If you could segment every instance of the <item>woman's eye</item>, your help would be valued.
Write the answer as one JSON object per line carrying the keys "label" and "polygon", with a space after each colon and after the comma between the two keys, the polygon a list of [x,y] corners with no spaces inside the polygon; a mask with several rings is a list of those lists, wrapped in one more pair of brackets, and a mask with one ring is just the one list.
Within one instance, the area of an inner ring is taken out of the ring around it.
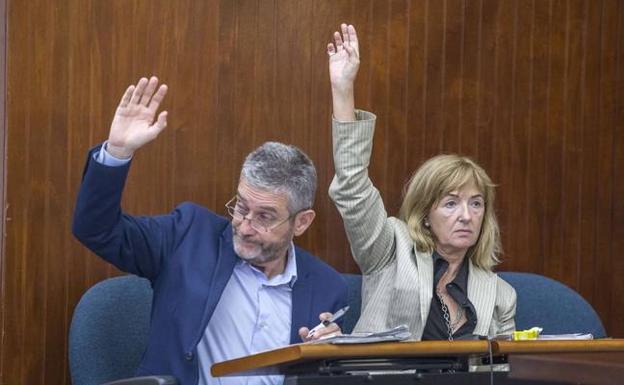
{"label": "woman's eye", "polygon": [[476,208],[480,208],[484,206],[484,203],[480,201],[474,201],[472,204],[472,206]]}
{"label": "woman's eye", "polygon": [[451,200],[452,201],[447,201],[444,205],[444,207],[448,208],[452,208],[456,206],[456,202]]}

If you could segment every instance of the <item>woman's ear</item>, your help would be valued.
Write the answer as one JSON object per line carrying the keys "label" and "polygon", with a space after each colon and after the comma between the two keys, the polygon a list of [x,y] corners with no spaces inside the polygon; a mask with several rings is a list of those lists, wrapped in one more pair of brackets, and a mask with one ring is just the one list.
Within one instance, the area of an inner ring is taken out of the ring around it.
{"label": "woman's ear", "polygon": [[297,236],[302,235],[309,227],[312,223],[316,215],[314,210],[310,209],[301,212],[296,215],[295,218],[294,235]]}

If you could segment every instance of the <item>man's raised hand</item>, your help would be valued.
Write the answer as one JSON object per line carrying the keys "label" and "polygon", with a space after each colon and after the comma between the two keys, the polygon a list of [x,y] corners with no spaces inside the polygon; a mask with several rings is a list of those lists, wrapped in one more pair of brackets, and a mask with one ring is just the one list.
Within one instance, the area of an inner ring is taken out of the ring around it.
{"label": "man's raised hand", "polygon": [[167,111],[161,112],[155,122],[156,113],[167,92],[167,87],[164,83],[158,87],[158,77],[152,76],[149,80],[142,77],[136,85],[129,86],[122,97],[117,109],[111,126],[106,150],[116,158],[130,158],[136,150],[157,137],[167,124]]}

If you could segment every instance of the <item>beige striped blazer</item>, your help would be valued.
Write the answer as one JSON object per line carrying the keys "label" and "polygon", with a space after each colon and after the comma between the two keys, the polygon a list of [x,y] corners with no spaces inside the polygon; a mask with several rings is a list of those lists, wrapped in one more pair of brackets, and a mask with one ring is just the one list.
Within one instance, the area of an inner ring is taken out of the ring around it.
{"label": "beige striped blazer", "polygon": [[[343,122],[333,121],[333,149],[335,173],[329,192],[343,219],[353,256],[363,273],[362,302],[362,313],[354,332],[377,331],[404,324],[408,326],[414,340],[420,340],[428,317],[433,291],[433,264],[431,255],[416,251],[405,222],[397,218],[388,216],[378,190],[373,185],[368,175],[368,169],[372,148],[376,115],[365,111],[356,111],[356,122]],[[468,297],[474,306],[477,314],[477,324],[473,334],[492,336],[511,333],[515,328],[516,293],[512,287],[492,272],[484,270],[470,263],[468,281]]]}

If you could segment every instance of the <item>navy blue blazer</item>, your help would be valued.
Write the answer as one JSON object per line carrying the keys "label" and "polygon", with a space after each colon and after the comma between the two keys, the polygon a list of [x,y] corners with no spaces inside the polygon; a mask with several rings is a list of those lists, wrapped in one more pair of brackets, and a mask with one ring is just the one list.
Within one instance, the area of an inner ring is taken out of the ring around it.
{"label": "navy blue blazer", "polygon": [[[89,152],[74,213],[73,232],[77,239],[96,254],[120,269],[150,279],[154,292],[148,345],[136,375],[173,374],[183,385],[198,384],[197,346],[239,258],[234,251],[232,241],[232,228],[229,220],[193,203],[182,203],[166,216],[133,216],[123,213],[120,206],[123,188],[130,166],[110,167],[102,165],[93,159],[93,153],[99,150],[100,145]],[[292,290],[291,343],[301,342],[297,332],[302,325],[310,327],[319,323],[318,314],[327,311],[334,312],[346,304],[347,288],[343,277],[324,262],[300,248],[296,248],[297,278]]]}

